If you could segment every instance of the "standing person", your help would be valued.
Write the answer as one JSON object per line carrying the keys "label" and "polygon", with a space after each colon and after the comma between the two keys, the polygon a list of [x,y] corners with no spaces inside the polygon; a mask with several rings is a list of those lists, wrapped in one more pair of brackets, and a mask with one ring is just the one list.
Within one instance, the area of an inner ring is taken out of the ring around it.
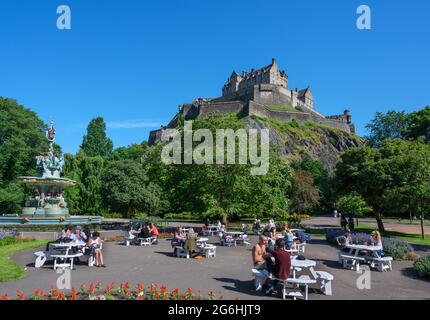
{"label": "standing person", "polygon": [[334,218],[337,218],[338,216],[338,212],[336,208],[334,211]]}
{"label": "standing person", "polygon": [[186,239],[184,245],[184,249],[188,254],[189,252],[190,257],[192,257],[193,253],[197,251],[197,235],[194,231],[193,228],[190,228]]}
{"label": "standing person", "polygon": [[[288,279],[290,273],[291,265],[291,258],[289,253],[285,249],[285,244],[284,239],[280,238],[276,240],[276,247],[274,251],[269,254],[274,258],[275,262],[274,263],[270,257],[266,259],[267,269],[269,273],[273,274],[275,278],[282,280]],[[275,292],[276,285],[280,282],[278,280],[274,280],[270,288],[266,291],[266,295]]]}
{"label": "standing person", "polygon": [[348,222],[348,227],[350,231],[351,229],[351,232],[354,232],[355,228],[354,220],[352,215],[349,215]]}
{"label": "standing person", "polygon": [[261,225],[260,220],[256,218],[254,222],[253,229],[254,234],[259,235],[260,235],[261,229]]}
{"label": "standing person", "polygon": [[209,226],[211,222],[208,216],[205,220],[205,226],[208,227]]}
{"label": "standing person", "polygon": [[346,230],[346,228],[348,224],[346,217],[343,215],[345,214],[339,213],[340,219],[340,224],[343,230]]}
{"label": "standing person", "polygon": [[221,230],[222,226],[222,225],[220,220],[217,220],[217,229],[220,230]]}
{"label": "standing person", "polygon": [[95,254],[96,262],[96,267],[106,267],[105,263],[104,265],[104,260],[102,252],[101,247],[103,240],[101,240],[100,235],[97,231],[93,233],[92,237],[90,237],[88,241],[87,246],[90,250],[90,254]]}

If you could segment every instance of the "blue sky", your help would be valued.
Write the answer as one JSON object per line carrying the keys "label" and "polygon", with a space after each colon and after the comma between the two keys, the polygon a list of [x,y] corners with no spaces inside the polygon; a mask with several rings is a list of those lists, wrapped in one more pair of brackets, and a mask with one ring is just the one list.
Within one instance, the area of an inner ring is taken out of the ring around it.
{"label": "blue sky", "polygon": [[[160,0],[86,1],[66,0],[60,1],[0,0],[0,96],[15,98],[22,104],[36,112],[47,123],[54,116],[57,129],[57,141],[66,152],[75,152],[79,148],[87,123],[96,116],[102,115],[108,124],[108,133],[116,147],[146,140],[150,130],[167,123],[176,112],[179,105],[191,101],[193,97],[220,96],[222,86],[233,69],[239,72],[269,64],[272,57],[276,57],[280,66],[289,76],[290,88],[312,86],[317,110],[327,115],[341,113],[347,106],[351,111],[359,134],[365,134],[365,126],[377,111],[398,110],[413,111],[430,104],[429,85],[430,64],[428,56],[430,47],[430,2],[426,0],[395,1],[389,0],[264,0],[180,0],[172,1]],[[372,30],[360,31],[356,28],[357,8],[361,4],[368,4],[372,10]],[[61,4],[70,5],[72,12],[72,30],[61,31],[56,28],[57,8]]]}

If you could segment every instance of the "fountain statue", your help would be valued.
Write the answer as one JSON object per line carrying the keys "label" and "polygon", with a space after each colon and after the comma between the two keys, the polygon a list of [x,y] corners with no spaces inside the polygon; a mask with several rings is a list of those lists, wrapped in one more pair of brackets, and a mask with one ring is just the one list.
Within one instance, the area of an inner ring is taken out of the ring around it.
{"label": "fountain statue", "polygon": [[50,126],[46,132],[46,137],[49,143],[49,150],[36,157],[36,177],[21,176],[17,178],[20,183],[31,186],[32,191],[23,208],[21,217],[17,216],[5,215],[0,217],[0,226],[8,225],[25,224],[51,225],[66,224],[76,225],[80,224],[100,224],[103,218],[99,216],[70,216],[63,194],[65,188],[75,186],[76,182],[70,179],[64,178],[60,178],[64,164],[64,158],[61,154],[57,157],[54,150],[55,134],[54,122],[51,120]]}
{"label": "fountain statue", "polygon": [[49,151],[42,154],[36,157],[36,168],[37,172],[36,177],[30,177],[22,176],[18,177],[18,182],[32,186],[32,193],[26,203],[21,216],[27,218],[48,217],[59,217],[64,218],[69,216],[69,212],[63,194],[64,187],[71,187],[75,186],[76,182],[69,179],[60,177],[64,163],[64,159],[62,155],[58,158],[54,153],[55,131],[53,120],[50,125],[46,133],[46,136],[49,142]]}

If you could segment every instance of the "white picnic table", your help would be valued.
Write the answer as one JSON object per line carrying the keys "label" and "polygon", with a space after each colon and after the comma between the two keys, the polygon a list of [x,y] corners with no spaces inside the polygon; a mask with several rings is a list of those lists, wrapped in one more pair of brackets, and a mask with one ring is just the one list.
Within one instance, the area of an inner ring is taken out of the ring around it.
{"label": "white picnic table", "polygon": [[308,269],[312,268],[316,266],[316,262],[312,260],[308,259],[302,260],[296,258],[292,258],[291,262],[291,266],[293,270],[293,276],[294,280],[296,277],[296,273],[297,269]]}
{"label": "white picnic table", "polygon": [[206,246],[206,245],[209,240],[208,238],[204,237],[198,237],[200,238],[196,238],[198,239],[196,240],[198,244],[200,243],[201,245]]}
{"label": "white picnic table", "polygon": [[244,234],[244,232],[225,232],[226,235],[229,235],[233,237],[238,237]]}
{"label": "white picnic table", "polygon": [[360,252],[365,252],[365,253],[367,257],[371,257],[380,258],[380,254],[377,252],[381,250],[381,247],[375,246],[362,245],[352,244],[348,244],[344,247],[350,249],[349,254],[357,257],[358,256]]}
{"label": "white picnic table", "polygon": [[[50,246],[57,250],[65,251],[66,252],[52,253],[48,255],[53,258],[54,258],[54,270],[58,267],[69,267],[73,270],[73,259],[79,257],[83,255],[83,252],[75,253],[70,253],[71,248],[76,248],[85,247],[86,243],[82,242],[78,242],[72,241],[73,242],[65,243],[51,243]],[[63,262],[59,263],[57,262],[59,258]],[[71,260],[68,263],[67,260]]]}
{"label": "white picnic table", "polygon": [[211,236],[215,234],[219,229],[219,227],[215,225],[210,225],[206,227],[206,230],[204,230],[204,234],[210,235]]}

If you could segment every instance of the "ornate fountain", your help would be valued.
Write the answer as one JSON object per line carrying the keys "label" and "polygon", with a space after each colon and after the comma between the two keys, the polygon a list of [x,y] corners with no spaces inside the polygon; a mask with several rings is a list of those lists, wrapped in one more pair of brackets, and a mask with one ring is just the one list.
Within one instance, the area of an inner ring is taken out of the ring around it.
{"label": "ornate fountain", "polygon": [[76,182],[69,179],[60,177],[64,163],[64,159],[62,155],[58,158],[54,153],[55,131],[53,120],[50,127],[45,134],[49,142],[49,151],[42,154],[36,157],[36,163],[37,177],[31,177],[21,176],[17,178],[20,183],[32,186],[32,194],[26,203],[21,216],[27,218],[48,217],[58,217],[65,218],[69,216],[69,212],[65,201],[63,195],[64,188],[75,186]]}
{"label": "ornate fountain", "polygon": [[60,177],[64,163],[64,158],[62,154],[58,157],[54,154],[55,131],[53,120],[51,121],[50,126],[46,132],[46,137],[49,142],[49,150],[36,157],[36,166],[37,172],[36,177],[21,176],[17,178],[20,183],[31,186],[32,190],[31,196],[27,200],[23,209],[21,217],[17,217],[8,216],[0,217],[0,225],[23,224],[21,223],[32,224],[90,224],[101,223],[102,217],[94,216],[70,216],[63,194],[65,188],[75,186],[76,182],[70,179]]}

